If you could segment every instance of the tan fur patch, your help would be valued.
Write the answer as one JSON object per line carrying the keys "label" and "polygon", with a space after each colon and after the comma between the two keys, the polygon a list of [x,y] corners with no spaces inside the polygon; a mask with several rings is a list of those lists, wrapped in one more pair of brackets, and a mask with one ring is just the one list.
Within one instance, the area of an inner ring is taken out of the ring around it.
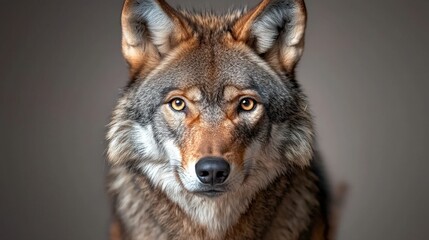
{"label": "tan fur patch", "polygon": [[238,167],[242,165],[244,153],[244,146],[242,146],[233,141],[233,137],[231,134],[232,128],[232,124],[229,120],[225,120],[220,126],[215,128],[201,121],[195,121],[187,126],[188,131],[187,138],[183,143],[181,147],[181,151],[183,159],[183,166],[186,167],[191,162],[195,163],[200,159],[207,156],[216,156],[225,158],[228,162],[237,166]]}

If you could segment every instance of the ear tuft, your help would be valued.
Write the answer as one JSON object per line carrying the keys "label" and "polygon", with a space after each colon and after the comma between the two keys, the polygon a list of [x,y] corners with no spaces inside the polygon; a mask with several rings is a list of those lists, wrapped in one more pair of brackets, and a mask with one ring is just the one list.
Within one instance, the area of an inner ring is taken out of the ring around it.
{"label": "ear tuft", "polygon": [[152,42],[157,46],[161,46],[165,45],[166,37],[170,33],[173,26],[172,22],[156,3],[151,1],[126,1],[123,11],[122,17],[123,27],[123,40],[130,46],[139,46],[140,44],[144,44],[145,38],[150,37]]}
{"label": "ear tuft", "polygon": [[[302,55],[304,43],[304,36],[306,24],[306,12],[305,5],[303,0],[263,0],[260,4],[237,21],[233,29],[237,40],[245,42],[259,54],[271,57],[267,60],[287,71],[292,71]],[[274,56],[278,56],[277,59],[273,59]]]}
{"label": "ear tuft", "polygon": [[154,65],[179,42],[189,36],[187,25],[177,12],[163,0],[126,0],[123,7],[121,20],[122,30],[122,46],[123,54],[130,66],[132,74],[143,68],[150,69],[151,65]]}

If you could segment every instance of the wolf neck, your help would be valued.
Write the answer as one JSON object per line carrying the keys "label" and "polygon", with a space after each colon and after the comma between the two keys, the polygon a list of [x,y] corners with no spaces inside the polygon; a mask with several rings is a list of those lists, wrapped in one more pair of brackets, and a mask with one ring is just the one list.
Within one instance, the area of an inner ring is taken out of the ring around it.
{"label": "wolf neck", "polygon": [[[180,192],[183,203],[176,199],[172,199],[162,190],[154,187],[145,176],[131,172],[127,169],[122,167],[115,167],[110,170],[110,190],[116,201],[116,213],[121,220],[125,231],[131,234],[136,231],[141,232],[135,234],[140,235],[144,225],[150,222],[152,226],[156,224],[160,232],[169,233],[176,239],[181,239],[187,236],[195,236],[195,239],[234,239],[234,236],[248,236],[252,238],[262,235],[275,215],[274,209],[278,206],[285,193],[290,177],[282,176],[265,189],[255,194],[240,196],[233,194],[229,196],[222,196],[215,199],[194,196],[185,191]],[[138,199],[139,202],[129,202],[132,200]]]}

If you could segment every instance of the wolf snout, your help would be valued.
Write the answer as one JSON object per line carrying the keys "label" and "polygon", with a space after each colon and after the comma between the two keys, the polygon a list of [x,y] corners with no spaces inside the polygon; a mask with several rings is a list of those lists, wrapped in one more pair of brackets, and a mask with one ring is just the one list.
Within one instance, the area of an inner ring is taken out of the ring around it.
{"label": "wolf snout", "polygon": [[229,175],[230,171],[230,164],[224,159],[220,157],[204,157],[199,160],[195,166],[196,175],[201,182],[205,184],[209,184],[213,186],[218,184],[222,184],[226,180]]}

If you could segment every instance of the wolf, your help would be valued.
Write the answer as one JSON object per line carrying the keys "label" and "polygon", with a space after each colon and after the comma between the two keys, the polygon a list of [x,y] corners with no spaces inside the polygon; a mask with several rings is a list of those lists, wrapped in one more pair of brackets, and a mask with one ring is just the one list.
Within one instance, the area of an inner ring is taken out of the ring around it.
{"label": "wolf", "polygon": [[235,239],[265,239],[312,240],[329,238],[328,210],[329,193],[322,169],[322,164],[315,150],[313,122],[307,99],[295,77],[295,69],[303,52],[307,15],[304,0],[264,0],[251,10],[232,10],[223,15],[210,12],[200,13],[175,9],[162,0],[126,0],[123,5],[121,20],[122,32],[122,52],[129,66],[130,81],[123,90],[108,127],[107,138],[107,159],[108,164],[107,185],[115,220],[113,238],[128,240],[153,239]]}

